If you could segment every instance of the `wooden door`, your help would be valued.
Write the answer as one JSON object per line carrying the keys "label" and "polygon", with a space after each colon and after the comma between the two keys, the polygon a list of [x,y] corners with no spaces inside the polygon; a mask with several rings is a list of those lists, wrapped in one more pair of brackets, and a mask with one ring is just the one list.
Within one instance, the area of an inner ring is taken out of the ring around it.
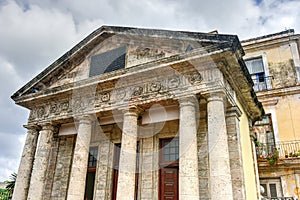
{"label": "wooden door", "polygon": [[163,200],[178,200],[178,168],[176,167],[167,167],[161,169],[161,173],[160,190],[161,194],[160,195],[160,199]]}

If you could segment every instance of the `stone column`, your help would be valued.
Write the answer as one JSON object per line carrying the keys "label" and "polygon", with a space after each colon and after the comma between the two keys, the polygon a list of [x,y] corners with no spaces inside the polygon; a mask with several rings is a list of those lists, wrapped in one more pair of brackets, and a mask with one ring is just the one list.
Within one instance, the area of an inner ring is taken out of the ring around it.
{"label": "stone column", "polygon": [[68,192],[67,197],[68,200],[84,200],[85,188],[86,176],[87,172],[87,168],[89,153],[89,146],[91,137],[92,127],[92,122],[90,116],[83,116],[79,118],[79,120],[78,131],[74,151],[71,169],[71,173],[70,175]]}
{"label": "stone column", "polygon": [[210,179],[210,187],[211,199],[220,199],[233,200],[232,188],[231,173],[230,167],[228,146],[226,125],[225,118],[225,109],[224,105],[225,95],[222,93],[210,93],[207,99],[208,127],[208,143],[209,157]]}
{"label": "stone column", "polygon": [[244,172],[243,167],[242,154],[240,136],[239,117],[240,117],[242,113],[239,108],[236,106],[228,109],[226,113],[226,124],[227,126],[228,144],[230,160],[231,175],[233,188],[233,199],[235,200],[246,199],[245,189]]}
{"label": "stone column", "polygon": [[197,134],[196,111],[196,106],[199,106],[197,100],[195,96],[190,96],[179,99],[180,107],[179,133],[179,199],[184,200],[199,200],[199,184],[198,167],[197,144]]}
{"label": "stone column", "polygon": [[49,123],[41,125],[42,129],[40,132],[38,141],[38,145],[35,156],[30,185],[28,196],[28,200],[39,200],[43,199],[46,180],[46,176],[48,163],[51,150],[52,141],[55,127]]}
{"label": "stone column", "polygon": [[122,139],[120,156],[119,171],[118,183],[117,190],[117,200],[126,200],[131,199],[131,200],[135,199],[135,182],[136,160],[136,153],[137,135],[138,129],[137,125],[138,111],[138,107],[130,107],[128,110],[124,111],[124,117],[123,126]]}
{"label": "stone column", "polygon": [[30,182],[31,175],[36,148],[37,144],[38,134],[40,127],[35,125],[24,125],[24,127],[28,129],[25,143],[20,163],[18,173],[12,200],[26,200],[27,198]]}

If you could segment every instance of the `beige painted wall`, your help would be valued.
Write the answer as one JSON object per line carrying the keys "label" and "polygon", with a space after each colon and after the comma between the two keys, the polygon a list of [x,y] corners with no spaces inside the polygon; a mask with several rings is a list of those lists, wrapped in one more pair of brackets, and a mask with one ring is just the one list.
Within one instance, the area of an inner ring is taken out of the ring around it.
{"label": "beige painted wall", "polygon": [[295,95],[285,96],[281,98],[276,106],[276,111],[278,126],[279,133],[279,137],[280,141],[300,140],[300,95],[298,94],[299,95]]}
{"label": "beige painted wall", "polygon": [[255,172],[254,165],[255,161],[253,160],[253,156],[252,152],[250,135],[249,130],[248,118],[245,113],[245,112],[239,102],[237,102],[238,106],[241,110],[243,114],[240,118],[240,127],[241,137],[240,135],[242,154],[244,170],[245,185],[246,193],[246,199],[248,200],[252,200],[257,199],[257,189]]}

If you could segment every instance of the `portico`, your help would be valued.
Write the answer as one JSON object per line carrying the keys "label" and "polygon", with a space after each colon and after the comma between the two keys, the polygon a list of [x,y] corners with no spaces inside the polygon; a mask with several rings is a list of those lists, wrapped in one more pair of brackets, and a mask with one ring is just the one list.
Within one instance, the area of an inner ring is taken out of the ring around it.
{"label": "portico", "polygon": [[[17,104],[30,109],[27,138],[22,160],[20,164],[14,199],[92,199],[176,199],[184,200],[199,199],[245,199],[245,183],[236,179],[244,174],[240,141],[233,139],[242,134],[239,125],[239,118],[242,114],[250,121],[258,118],[263,111],[259,102],[253,97],[251,84],[241,62],[241,48],[233,36],[230,41],[237,46],[232,50],[230,45],[220,47],[216,37],[211,38],[212,42],[189,52],[177,52],[167,56],[172,51],[160,45],[168,40],[171,49],[181,45],[179,41],[182,37],[166,39],[166,35],[175,33],[165,32],[161,39],[155,38],[152,32],[143,29],[136,32],[123,32],[118,29],[103,27],[96,37],[89,37],[90,41],[83,50],[79,46],[72,56],[64,58],[70,63],[55,63],[42,74],[18,91],[13,97]],[[119,46],[125,45],[126,63],[125,68],[93,76],[92,67],[107,54],[113,52],[123,54],[124,48]],[[148,45],[150,50],[142,54],[137,46],[143,47]],[[195,46],[199,41],[182,40],[186,43],[190,43]],[[142,37],[146,42],[141,44],[137,43]],[[108,50],[107,41],[114,49]],[[203,39],[211,35],[199,35]],[[35,88],[39,92],[34,92],[31,88]],[[152,42],[156,41],[154,49]]]}

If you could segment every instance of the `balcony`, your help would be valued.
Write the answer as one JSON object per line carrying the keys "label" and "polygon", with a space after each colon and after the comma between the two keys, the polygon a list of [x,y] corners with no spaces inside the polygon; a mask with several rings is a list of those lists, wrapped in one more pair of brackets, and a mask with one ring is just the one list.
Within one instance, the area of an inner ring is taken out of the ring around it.
{"label": "balcony", "polygon": [[256,79],[252,79],[254,84],[253,88],[255,92],[261,91],[268,90],[272,89],[272,79],[274,79],[273,76],[267,76],[265,77],[260,77]]}
{"label": "balcony", "polygon": [[273,197],[269,198],[262,198],[262,200],[295,200],[295,198],[291,197]]}
{"label": "balcony", "polygon": [[280,159],[289,158],[300,158],[300,140],[298,141],[289,141],[277,143],[276,144],[272,143],[264,143],[256,142],[256,149],[257,157],[260,158],[264,159],[265,158],[270,158],[277,155]]}

